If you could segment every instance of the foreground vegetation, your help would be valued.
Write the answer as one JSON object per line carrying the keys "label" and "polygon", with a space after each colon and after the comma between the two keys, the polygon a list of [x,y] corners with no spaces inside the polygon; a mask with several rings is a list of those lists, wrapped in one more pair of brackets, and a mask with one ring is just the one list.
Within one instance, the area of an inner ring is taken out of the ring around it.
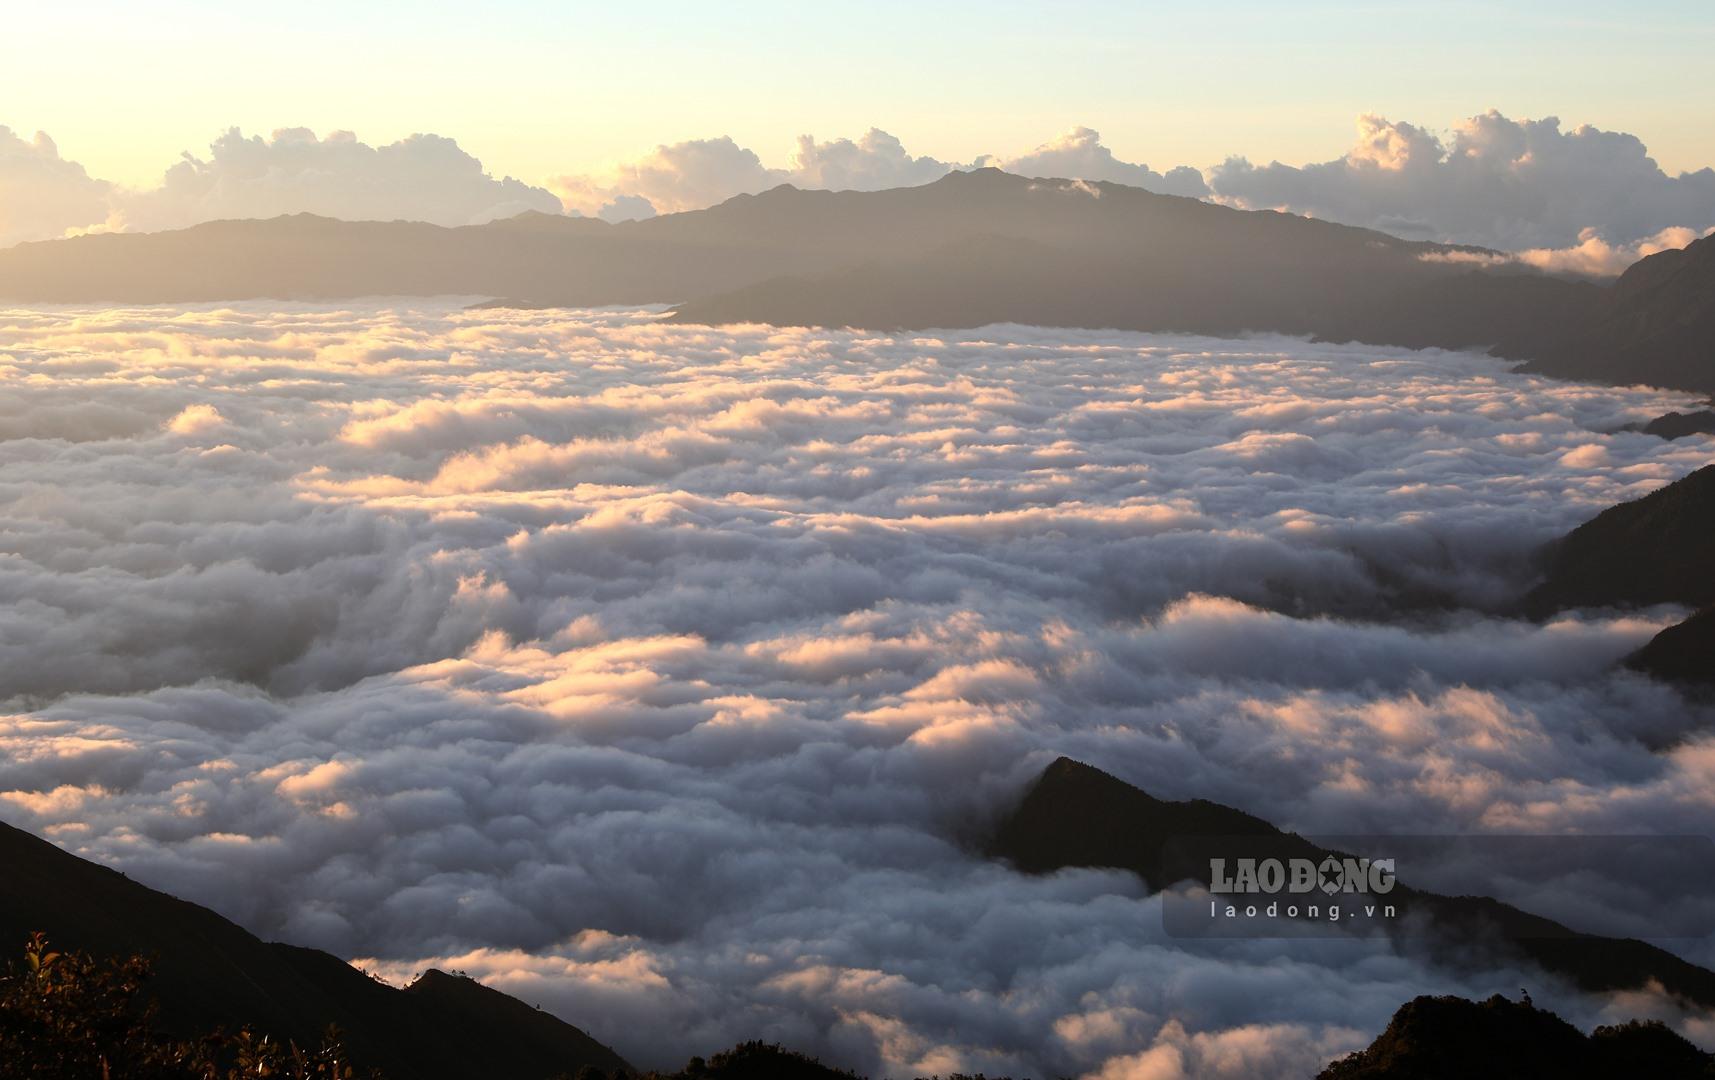
{"label": "foreground vegetation", "polygon": [[[0,1080],[329,1080],[387,1080],[382,1073],[355,1065],[336,1028],[328,1031],[319,1046],[305,1047],[245,1028],[233,1032],[215,1031],[188,1038],[165,1030],[157,1005],[147,992],[153,966],[145,957],[97,958],[81,952],[55,950],[40,933],[30,936],[21,956],[0,970]],[[744,1043],[706,1059],[696,1056],[680,1071],[637,1075],[587,1066],[554,1080],[863,1080],[853,1073],[830,1067],[799,1053],[757,1041]],[[954,1076],[946,1080],[984,1080]]]}
{"label": "foreground vegetation", "polygon": [[260,1077],[282,1080],[352,1080],[379,1075],[354,1068],[336,1030],[330,1030],[321,1045],[309,1048],[280,1042],[246,1028],[231,1033],[213,1032],[187,1039],[163,1032],[155,1003],[145,993],[153,967],[145,958],[97,959],[83,953],[53,950],[44,936],[36,933],[27,941],[21,960],[11,961],[0,975],[0,1080],[120,1080],[231,1080]]}

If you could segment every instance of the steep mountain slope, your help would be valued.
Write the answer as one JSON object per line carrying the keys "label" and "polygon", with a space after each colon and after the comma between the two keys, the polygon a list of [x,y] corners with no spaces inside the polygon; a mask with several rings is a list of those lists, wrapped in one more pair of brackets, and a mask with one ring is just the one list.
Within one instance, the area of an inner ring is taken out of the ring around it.
{"label": "steep mountain slope", "polygon": [[1677,682],[1693,687],[1715,688],[1715,607],[1707,607],[1684,621],[1660,632],[1643,647],[1626,659],[1626,666],[1661,680]]}
{"label": "steep mountain slope", "polygon": [[31,931],[44,931],[56,945],[102,955],[143,955],[155,958],[156,974],[150,985],[160,1002],[162,1022],[185,1036],[245,1025],[305,1044],[315,1044],[329,1024],[337,1024],[359,1063],[381,1069],[393,1080],[434,1080],[476,1076],[545,1077],[572,1073],[586,1063],[607,1070],[626,1065],[618,1055],[569,1024],[469,980],[433,972],[403,991],[375,981],[334,956],[314,950],[264,942],[211,911],[142,886],[116,872],[78,858],[13,827],[0,827],[0,941],[9,951],[20,946]]}
{"label": "steep mountain slope", "polygon": [[1634,608],[1673,602],[1702,610],[1689,619],[1663,631],[1626,661],[1628,666],[1657,678],[1693,685],[1715,685],[1715,520],[1715,464],[1696,471],[1643,498],[1611,507],[1548,547],[1546,578],[1524,597],[1523,611],[1537,619],[1565,609],[1584,607]]}
{"label": "steep mountain slope", "polygon": [[1715,1057],[1703,1052],[1682,1037],[1656,1022],[1598,1027],[1589,1037],[1550,1012],[1534,1008],[1528,1001],[1512,1001],[1497,995],[1479,1003],[1455,997],[1419,997],[1401,1006],[1386,1029],[1368,1048],[1328,1065],[1317,1080],[1438,1080],[1455,1077],[1467,1080],[1602,1080],[1622,1076],[1664,1080],[1715,1076]]}
{"label": "steep mountain slope", "polygon": [[1583,317],[1561,325],[1539,324],[1502,348],[1505,355],[1531,360],[1530,368],[1563,377],[1680,387],[1708,392],[1715,391],[1715,236],[1708,236],[1680,249],[1663,251],[1634,263]]}
{"label": "steep mountain slope", "polygon": [[1535,617],[1574,607],[1638,607],[1673,602],[1701,608],[1715,602],[1715,466],[1707,466],[1645,497],[1609,508],[1552,545],[1545,580],[1528,594],[1525,609]]}
{"label": "steep mountain slope", "polygon": [[[996,831],[988,852],[1031,874],[1071,867],[1103,867],[1133,871],[1155,892],[1177,881],[1211,882],[1210,856],[1306,858],[1318,863],[1331,852],[1242,811],[1201,800],[1163,801],[1102,771],[1067,757],[1050,764]],[[1492,967],[1530,961],[1590,992],[1640,988],[1653,979],[1672,993],[1705,1006],[1715,1006],[1715,974],[1645,942],[1587,935],[1487,897],[1443,897],[1411,888],[1401,882],[1387,896],[1411,917],[1420,917],[1433,932],[1420,939],[1435,954],[1441,946],[1462,965],[1477,959]]]}

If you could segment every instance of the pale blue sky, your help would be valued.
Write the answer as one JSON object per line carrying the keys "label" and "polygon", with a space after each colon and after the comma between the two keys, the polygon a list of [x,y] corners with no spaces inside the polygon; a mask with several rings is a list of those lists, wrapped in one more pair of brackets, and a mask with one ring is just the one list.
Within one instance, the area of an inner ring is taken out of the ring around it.
{"label": "pale blue sky", "polygon": [[725,134],[783,164],[798,133],[854,137],[873,125],[899,135],[909,150],[950,160],[1020,152],[1076,123],[1096,127],[1121,157],[1154,165],[1209,165],[1230,153],[1296,162],[1334,158],[1351,143],[1353,116],[1365,110],[1439,129],[1491,106],[1515,118],[1548,116],[1637,133],[1670,172],[1715,163],[1715,4],[1705,0],[1478,3],[1262,3],[965,2],[561,4],[538,2],[240,4],[184,1],[152,4],[9,4],[0,36],[0,121],[27,134],[41,128],[94,174],[136,185],[153,183],[182,150],[202,153],[213,136],[235,124],[254,134],[288,126],[353,130],[373,144],[425,130],[452,136],[494,170],[534,182],[636,156],[658,143]]}

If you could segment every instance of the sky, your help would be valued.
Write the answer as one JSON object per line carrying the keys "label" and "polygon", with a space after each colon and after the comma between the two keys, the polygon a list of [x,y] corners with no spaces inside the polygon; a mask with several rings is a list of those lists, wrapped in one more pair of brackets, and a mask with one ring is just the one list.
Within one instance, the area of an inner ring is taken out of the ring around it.
{"label": "sky", "polygon": [[213,4],[180,3],[11,5],[0,41],[0,121],[23,133],[45,131],[92,175],[133,187],[153,186],[183,151],[200,155],[227,128],[349,130],[376,146],[422,131],[449,135],[493,172],[534,183],[636,157],[656,145],[727,134],[774,166],[785,165],[798,135],[853,138],[880,126],[917,153],[964,162],[983,154],[1018,154],[1076,123],[1093,127],[1122,160],[1207,167],[1240,152],[1256,163],[1326,161],[1347,149],[1353,116],[1369,112],[1436,128],[1488,110],[1636,133],[1669,174],[1715,163],[1714,87],[1705,64],[1715,37],[1715,7],[1695,0],[1613,3],[1319,3],[917,3],[555,4],[542,2]]}

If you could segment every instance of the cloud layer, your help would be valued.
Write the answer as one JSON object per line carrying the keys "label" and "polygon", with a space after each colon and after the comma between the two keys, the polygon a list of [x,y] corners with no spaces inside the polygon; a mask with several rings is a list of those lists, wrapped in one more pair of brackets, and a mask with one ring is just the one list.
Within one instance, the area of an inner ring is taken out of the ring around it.
{"label": "cloud layer", "polygon": [[[1709,461],[1709,440],[1664,441],[1618,428],[1690,401],[1673,394],[1549,382],[1470,354],[999,327],[934,337],[666,325],[649,313],[293,308],[7,312],[0,319],[0,700],[0,806],[8,819],[278,937],[329,948],[400,978],[430,962],[463,969],[566,1016],[643,1064],[666,1064],[744,1037],[774,1038],[876,1073],[1298,1076],[1370,1038],[1412,993],[1517,989],[1587,1024],[1619,1009],[1527,972],[1449,975],[1372,942],[1176,942],[1128,875],[1087,871],[1027,879],[972,854],[971,841],[1053,754],[1070,753],[1169,797],[1217,798],[1304,831],[1682,832],[1707,822],[1715,776],[1710,711],[1611,665],[1679,613],[1588,613],[1540,626],[1480,613],[1521,585],[1528,551],[1609,503],[1648,491]],[[1464,607],[1455,615],[1409,606],[1427,595]]]}

